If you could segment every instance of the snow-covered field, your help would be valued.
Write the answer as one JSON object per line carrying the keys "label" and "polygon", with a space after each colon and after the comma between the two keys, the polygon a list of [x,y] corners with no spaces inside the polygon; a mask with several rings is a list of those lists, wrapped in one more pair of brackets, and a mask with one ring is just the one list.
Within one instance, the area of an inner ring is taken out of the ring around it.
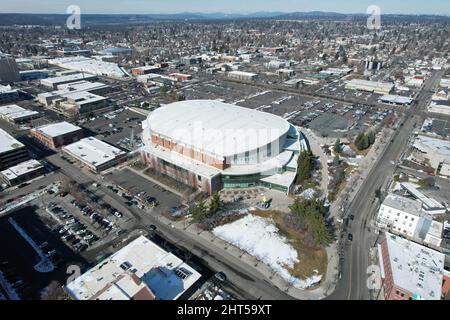
{"label": "snow-covered field", "polygon": [[247,252],[261,261],[275,271],[284,279],[296,287],[302,289],[308,288],[317,283],[321,280],[322,276],[318,274],[306,279],[299,279],[294,277],[289,273],[288,268],[293,268],[299,261],[297,251],[289,244],[288,239],[278,233],[278,229],[271,220],[250,214],[232,223],[215,228],[213,232],[217,237]]}

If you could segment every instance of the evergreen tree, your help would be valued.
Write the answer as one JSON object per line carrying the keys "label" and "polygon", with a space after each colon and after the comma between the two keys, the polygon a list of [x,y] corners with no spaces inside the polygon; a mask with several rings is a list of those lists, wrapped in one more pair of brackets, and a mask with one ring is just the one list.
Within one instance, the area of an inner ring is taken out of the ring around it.
{"label": "evergreen tree", "polygon": [[209,215],[213,215],[222,210],[224,206],[224,204],[220,197],[220,195],[219,193],[215,193],[212,198],[209,207]]}
{"label": "evergreen tree", "polygon": [[298,162],[298,176],[297,178],[299,183],[302,183],[309,179],[311,175],[311,172],[313,168],[313,156],[311,152],[309,151],[304,151],[299,155]]}

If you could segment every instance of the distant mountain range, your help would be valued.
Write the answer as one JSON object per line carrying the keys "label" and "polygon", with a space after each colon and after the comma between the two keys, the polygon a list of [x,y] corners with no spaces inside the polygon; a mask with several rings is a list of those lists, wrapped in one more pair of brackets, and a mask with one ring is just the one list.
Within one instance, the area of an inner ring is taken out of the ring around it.
{"label": "distant mountain range", "polygon": [[[108,25],[131,24],[140,24],[161,21],[175,21],[222,20],[253,19],[279,19],[283,20],[308,19],[341,20],[348,19],[366,17],[366,14],[347,14],[331,12],[312,11],[314,12],[294,12],[290,13],[280,12],[259,12],[236,14],[238,13],[192,13],[188,12],[172,14],[87,14],[82,14],[82,23],[89,25]],[[61,25],[65,24],[68,14],[33,14],[11,13],[4,13],[0,15],[0,25]],[[450,16],[426,15],[383,15],[386,17],[406,19],[443,20],[450,20]]]}

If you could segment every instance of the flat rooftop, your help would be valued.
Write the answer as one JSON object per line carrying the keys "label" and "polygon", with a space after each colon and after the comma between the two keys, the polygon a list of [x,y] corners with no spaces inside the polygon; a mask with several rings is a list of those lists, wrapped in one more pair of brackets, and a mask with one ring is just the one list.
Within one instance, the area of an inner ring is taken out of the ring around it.
{"label": "flat rooftop", "polygon": [[0,107],[0,117],[2,117],[13,120],[15,119],[19,119],[27,117],[38,116],[39,112],[31,110],[26,109],[14,104],[12,105],[8,105]]}
{"label": "flat rooftop", "polygon": [[426,215],[426,214],[427,213],[422,210],[422,203],[419,201],[407,198],[402,196],[398,196],[394,194],[388,194],[388,195],[383,202],[383,205],[388,206],[392,208],[418,216],[418,217]]}
{"label": "flat rooftop", "polygon": [[14,179],[43,168],[43,165],[38,161],[33,159],[18,164],[5,170],[1,171],[2,176],[3,175],[10,180]]}
{"label": "flat rooftop", "polygon": [[244,76],[252,77],[257,76],[257,74],[248,72],[240,71],[231,71],[227,74],[231,75],[235,75]]}
{"label": "flat rooftop", "polygon": [[447,156],[450,156],[450,141],[444,140],[439,139],[421,135],[418,135],[415,140],[414,143],[414,147],[418,149],[423,152],[427,152],[429,150],[423,150],[422,146],[425,146],[430,149],[439,154]]}
{"label": "flat rooftop", "polygon": [[90,58],[81,56],[75,56],[73,57],[57,58],[49,61],[50,64],[58,65],[58,66],[72,70],[75,70],[81,72],[86,72],[97,75],[117,77],[121,78],[129,75],[125,71],[125,70],[118,66],[116,63],[106,62]]}
{"label": "flat rooftop", "polygon": [[45,135],[53,138],[59,136],[74,132],[81,130],[83,129],[70,123],[64,121],[64,122],[55,123],[46,125],[33,129],[32,130],[34,131],[38,131]]}
{"label": "flat rooftop", "polygon": [[[142,281],[154,294],[158,300],[176,300],[199,279],[201,278],[201,274],[173,254],[166,251],[145,237],[141,236],[70,283],[66,287],[67,291],[75,298],[79,300],[88,300],[95,296],[111,283],[126,273],[131,273]],[[102,300],[115,299],[124,300],[128,299],[122,295],[118,296],[113,296],[103,293]],[[127,284],[122,284],[123,288]]]}
{"label": "flat rooftop", "polygon": [[101,101],[106,100],[106,98],[102,96],[90,93],[91,92],[85,91],[80,91],[72,93],[66,94],[63,96],[69,100],[69,102],[73,102],[79,105],[93,103]]}
{"label": "flat rooftop", "polygon": [[4,86],[5,85],[0,85],[0,94],[2,93],[6,93],[17,92],[17,90],[13,89],[12,88],[10,85]]}
{"label": "flat rooftop", "polygon": [[91,165],[96,167],[113,160],[118,157],[126,154],[127,153],[113,146],[93,137],[88,137],[67,146],[63,147],[63,149],[71,154],[75,157]]}
{"label": "flat rooftop", "polygon": [[61,83],[73,82],[81,80],[93,79],[97,77],[96,76],[91,74],[85,73],[75,73],[77,74],[73,74],[62,76],[43,79],[41,81],[42,84],[48,84],[53,85]]}
{"label": "flat rooftop", "polygon": [[372,81],[359,79],[353,79],[347,82],[347,86],[365,88],[370,88],[374,90],[391,91],[394,86],[394,84],[385,82]]}
{"label": "flat rooftop", "polygon": [[380,98],[383,102],[385,102],[399,104],[408,104],[412,103],[413,99],[408,97],[397,95],[385,95]]}
{"label": "flat rooftop", "polygon": [[0,129],[0,154],[6,152],[12,151],[16,149],[24,147],[24,145],[5,131],[2,129]]}
{"label": "flat rooftop", "polygon": [[287,133],[291,127],[289,123],[280,117],[271,114],[213,100],[191,100],[173,103],[157,109],[150,114],[146,122],[148,128],[154,133],[210,154],[220,157],[230,156],[263,147],[275,141]]}
{"label": "flat rooftop", "polygon": [[445,258],[444,254],[425,247],[401,237],[386,233],[386,238],[393,278],[395,284],[415,295],[417,299],[432,300],[440,300],[443,278],[444,262]]}

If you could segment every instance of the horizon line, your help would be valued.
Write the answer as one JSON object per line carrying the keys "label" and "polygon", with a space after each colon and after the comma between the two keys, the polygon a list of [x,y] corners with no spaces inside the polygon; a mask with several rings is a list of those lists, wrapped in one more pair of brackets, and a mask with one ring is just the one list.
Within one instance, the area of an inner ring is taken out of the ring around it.
{"label": "horizon line", "polygon": [[[131,12],[125,13],[104,13],[92,12],[80,13],[87,15],[139,15],[143,16],[148,15],[179,15],[188,14],[209,15],[213,14],[234,15],[247,16],[257,14],[272,14],[278,13],[282,15],[286,14],[303,13],[321,13],[330,14],[353,15],[371,15],[365,12],[348,12],[326,11],[317,10],[307,11],[284,11],[256,11],[240,13],[241,12],[225,12],[221,11],[207,12],[194,11],[174,12],[163,12],[135,13]],[[428,15],[435,16],[441,16],[450,17],[450,13],[402,13],[382,12],[380,16],[387,15],[412,16]],[[0,10],[0,14],[19,14],[42,15],[70,15],[70,13],[50,12],[1,12]]]}

